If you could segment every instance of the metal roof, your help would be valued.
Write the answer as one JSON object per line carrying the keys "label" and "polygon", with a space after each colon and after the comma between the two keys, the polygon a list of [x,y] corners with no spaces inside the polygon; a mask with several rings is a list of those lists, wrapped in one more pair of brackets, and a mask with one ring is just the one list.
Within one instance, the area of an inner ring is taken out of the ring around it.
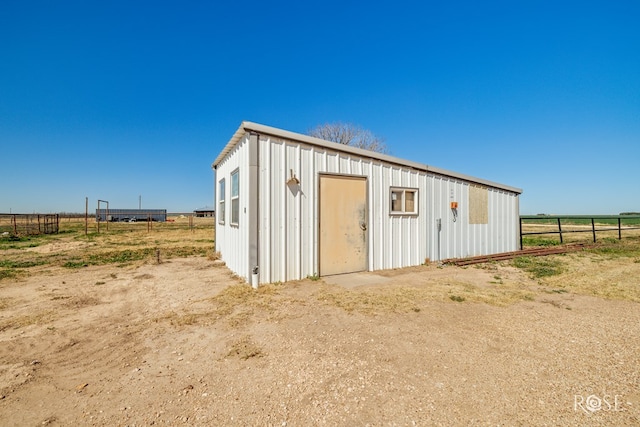
{"label": "metal roof", "polygon": [[349,153],[357,156],[376,160],[418,170],[459,179],[519,194],[522,193],[522,189],[463,174],[420,163],[407,160],[385,154],[328,141],[310,136],[280,129],[247,121],[243,121],[232,137],[212,164],[213,170],[236,145],[246,133],[254,132],[263,135],[267,135],[320,147],[335,151]]}

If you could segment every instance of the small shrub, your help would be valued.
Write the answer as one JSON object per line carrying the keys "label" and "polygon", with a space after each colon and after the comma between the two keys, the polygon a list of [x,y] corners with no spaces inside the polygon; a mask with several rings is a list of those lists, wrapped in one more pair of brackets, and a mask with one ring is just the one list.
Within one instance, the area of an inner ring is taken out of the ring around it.
{"label": "small shrub", "polygon": [[461,296],[455,295],[450,295],[449,297],[452,301],[459,302],[464,302],[465,300],[465,298]]}

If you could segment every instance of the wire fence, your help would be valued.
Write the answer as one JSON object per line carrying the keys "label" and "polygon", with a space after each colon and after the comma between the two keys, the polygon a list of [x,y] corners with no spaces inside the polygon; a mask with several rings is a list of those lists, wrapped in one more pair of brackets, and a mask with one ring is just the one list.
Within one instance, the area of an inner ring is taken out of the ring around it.
{"label": "wire fence", "polygon": [[198,217],[192,214],[168,214],[165,221],[157,221],[150,216],[132,221],[99,221],[95,214],[68,214],[64,213],[56,214],[15,214],[0,214],[0,235],[25,236],[73,232],[80,232],[85,234],[100,233],[116,233],[142,231],[151,232],[155,230],[195,230],[199,228],[214,228],[215,217]]}
{"label": "wire fence", "polygon": [[53,234],[59,232],[59,224],[60,218],[59,214],[15,214],[0,214],[0,234],[7,235],[26,235]]}

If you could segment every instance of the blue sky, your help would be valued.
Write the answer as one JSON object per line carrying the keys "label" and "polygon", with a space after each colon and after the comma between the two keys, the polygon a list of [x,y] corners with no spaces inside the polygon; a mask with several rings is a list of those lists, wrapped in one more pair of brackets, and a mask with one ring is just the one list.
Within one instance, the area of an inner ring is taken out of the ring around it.
{"label": "blue sky", "polygon": [[522,188],[521,213],[612,214],[640,209],[640,1],[537,1],[365,2],[339,1],[306,2],[20,1],[0,1],[0,212],[83,212],[86,196],[93,210],[98,199],[109,200],[111,208],[137,207],[141,195],[142,207],[186,211],[213,204],[213,174],[210,165],[243,119],[302,133],[323,122],[353,122],[384,138],[392,155]]}

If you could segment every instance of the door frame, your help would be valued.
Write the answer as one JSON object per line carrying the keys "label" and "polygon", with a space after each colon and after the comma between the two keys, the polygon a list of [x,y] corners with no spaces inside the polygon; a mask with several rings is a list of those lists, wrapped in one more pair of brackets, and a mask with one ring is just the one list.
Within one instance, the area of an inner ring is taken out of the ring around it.
{"label": "door frame", "polygon": [[[366,214],[367,227],[365,231],[366,246],[365,249],[365,269],[361,271],[369,271],[370,262],[369,258],[370,250],[370,220],[371,216],[370,213],[369,176],[365,175],[323,172],[318,173],[317,188],[318,199],[316,210],[317,217],[316,230],[317,241],[315,246],[317,253],[317,266],[318,276],[322,276],[321,265],[321,241],[320,236],[321,212],[322,195],[320,190],[321,186],[320,179],[324,176],[340,178],[357,179],[364,179],[365,183],[365,192]],[[345,275],[349,273],[341,273]]]}

